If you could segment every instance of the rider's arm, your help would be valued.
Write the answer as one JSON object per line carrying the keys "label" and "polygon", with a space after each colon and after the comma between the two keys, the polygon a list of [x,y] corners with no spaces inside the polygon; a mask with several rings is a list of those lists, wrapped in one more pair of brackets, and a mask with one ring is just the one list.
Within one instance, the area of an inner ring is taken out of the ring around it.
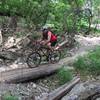
{"label": "rider's arm", "polygon": [[48,40],[50,43],[51,37],[51,32],[49,30],[48,35]]}
{"label": "rider's arm", "polygon": [[45,42],[45,44],[48,44],[50,42],[51,38],[51,32],[49,30],[48,34],[48,38]]}

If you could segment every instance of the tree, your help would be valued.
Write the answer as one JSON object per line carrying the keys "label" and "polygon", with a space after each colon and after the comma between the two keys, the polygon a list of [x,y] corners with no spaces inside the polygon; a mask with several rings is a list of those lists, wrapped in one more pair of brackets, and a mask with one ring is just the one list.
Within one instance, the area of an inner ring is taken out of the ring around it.
{"label": "tree", "polygon": [[0,15],[3,16],[10,16],[8,17],[13,16],[17,16],[25,18],[28,20],[32,21],[34,24],[34,25],[39,26],[43,25],[46,21],[48,14],[50,10],[50,2],[52,1],[48,0],[3,0],[1,1],[0,2]]}

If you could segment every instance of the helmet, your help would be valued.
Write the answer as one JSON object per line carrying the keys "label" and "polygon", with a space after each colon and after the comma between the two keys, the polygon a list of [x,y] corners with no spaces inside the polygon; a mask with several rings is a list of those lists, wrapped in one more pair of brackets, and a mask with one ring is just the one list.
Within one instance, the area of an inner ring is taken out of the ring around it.
{"label": "helmet", "polygon": [[54,24],[47,24],[43,26],[42,29],[42,30],[46,30],[50,29],[54,27]]}

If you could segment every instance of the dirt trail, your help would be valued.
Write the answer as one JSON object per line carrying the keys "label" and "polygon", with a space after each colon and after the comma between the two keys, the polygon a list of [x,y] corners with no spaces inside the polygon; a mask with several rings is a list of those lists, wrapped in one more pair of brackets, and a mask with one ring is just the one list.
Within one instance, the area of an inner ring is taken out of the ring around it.
{"label": "dirt trail", "polygon": [[[74,61],[71,59],[75,59],[77,56],[85,54],[88,50],[95,48],[95,46],[100,45],[100,37],[91,37],[87,36],[89,37],[85,37],[78,35],[77,34],[75,38],[77,42],[78,43],[76,47],[70,50],[69,53],[71,53],[72,56],[70,57],[65,58],[60,61],[60,64],[66,64],[71,62],[69,61]],[[18,63],[13,63],[12,65],[8,66],[3,66],[0,68],[0,72],[6,71],[19,68],[27,68],[28,66],[24,63],[20,63],[16,64]]]}
{"label": "dirt trail", "polygon": [[85,54],[88,53],[89,50],[93,50],[95,47],[100,45],[100,37],[84,37],[79,35],[78,34],[75,38],[77,42],[77,46],[69,51],[69,54],[70,52],[72,56],[70,57],[69,57],[62,59],[62,63],[66,65],[67,63],[67,65],[73,62],[77,57]]}
{"label": "dirt trail", "polygon": [[79,35],[78,34],[75,38],[78,43],[78,47],[76,51],[74,50],[76,49],[71,49],[75,51],[73,51],[74,54],[87,51],[88,50],[93,49],[95,46],[100,45],[100,37],[91,37],[87,36],[89,37],[84,37]]}
{"label": "dirt trail", "polygon": [[[78,43],[78,46],[77,46],[69,51],[72,55],[73,56],[62,59],[58,64],[55,65],[56,67],[59,63],[60,64],[60,66],[64,64],[66,64],[71,63],[69,62],[73,60],[71,59],[77,59],[75,58],[79,55],[82,55],[88,51],[89,49],[93,49],[96,45],[100,45],[100,37],[94,37],[92,38],[90,37],[76,36],[76,39]],[[26,83],[23,91],[24,92],[27,94],[28,94],[27,91],[28,90],[30,90],[31,88],[32,95],[34,90],[34,94],[37,96],[35,97],[39,99],[36,100],[40,100],[41,96],[43,97],[43,95],[47,95],[49,90],[49,88],[44,86],[48,86],[46,84],[44,85],[40,85],[44,83],[39,84],[39,85],[32,83],[30,83],[27,85],[28,87],[27,89],[26,87]],[[29,71],[32,72],[32,71],[31,69],[27,68],[27,65],[22,63],[16,64],[15,63],[9,66],[2,66],[0,69],[0,73],[3,72],[1,73],[5,74],[6,76],[9,77],[8,75],[9,73],[12,74],[15,73],[17,74],[15,75],[18,75],[18,67],[19,68],[23,68],[23,69],[26,74],[28,70]],[[16,86],[18,89],[14,88],[16,89],[13,89],[12,93],[20,93],[19,91],[19,87],[20,88],[24,86],[23,84],[19,85],[18,83],[18,86]],[[11,73],[8,71],[8,74],[7,74],[4,73],[7,73],[5,72],[4,71],[11,70],[15,69],[17,69],[17,70],[15,70]],[[40,90],[42,89],[38,87],[40,86],[47,89],[46,91],[42,90]],[[47,64],[47,69],[51,67],[50,66],[54,67],[53,66],[53,65],[48,65]],[[9,85],[8,83],[7,86],[6,85],[5,90],[7,90]],[[24,73],[20,70],[19,69],[20,73],[19,71],[20,75],[22,72],[22,74]],[[0,90],[2,94],[4,92]],[[32,84],[33,84],[34,87],[32,87]],[[35,70],[33,70],[34,73]],[[2,85],[0,86],[1,88],[2,86]],[[40,67],[42,67],[41,65]],[[43,67],[45,67],[44,65]],[[17,90],[18,92],[16,92]],[[0,74],[2,76],[1,77],[3,76]],[[30,89],[29,87],[30,86]],[[18,96],[19,98],[19,95]]]}

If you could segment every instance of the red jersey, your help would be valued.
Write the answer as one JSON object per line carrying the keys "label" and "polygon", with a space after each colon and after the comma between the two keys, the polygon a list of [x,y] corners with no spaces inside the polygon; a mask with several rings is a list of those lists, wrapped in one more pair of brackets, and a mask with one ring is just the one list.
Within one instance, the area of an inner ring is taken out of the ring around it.
{"label": "red jersey", "polygon": [[50,42],[53,42],[57,40],[57,38],[52,32],[48,31],[48,36],[50,36]]}

